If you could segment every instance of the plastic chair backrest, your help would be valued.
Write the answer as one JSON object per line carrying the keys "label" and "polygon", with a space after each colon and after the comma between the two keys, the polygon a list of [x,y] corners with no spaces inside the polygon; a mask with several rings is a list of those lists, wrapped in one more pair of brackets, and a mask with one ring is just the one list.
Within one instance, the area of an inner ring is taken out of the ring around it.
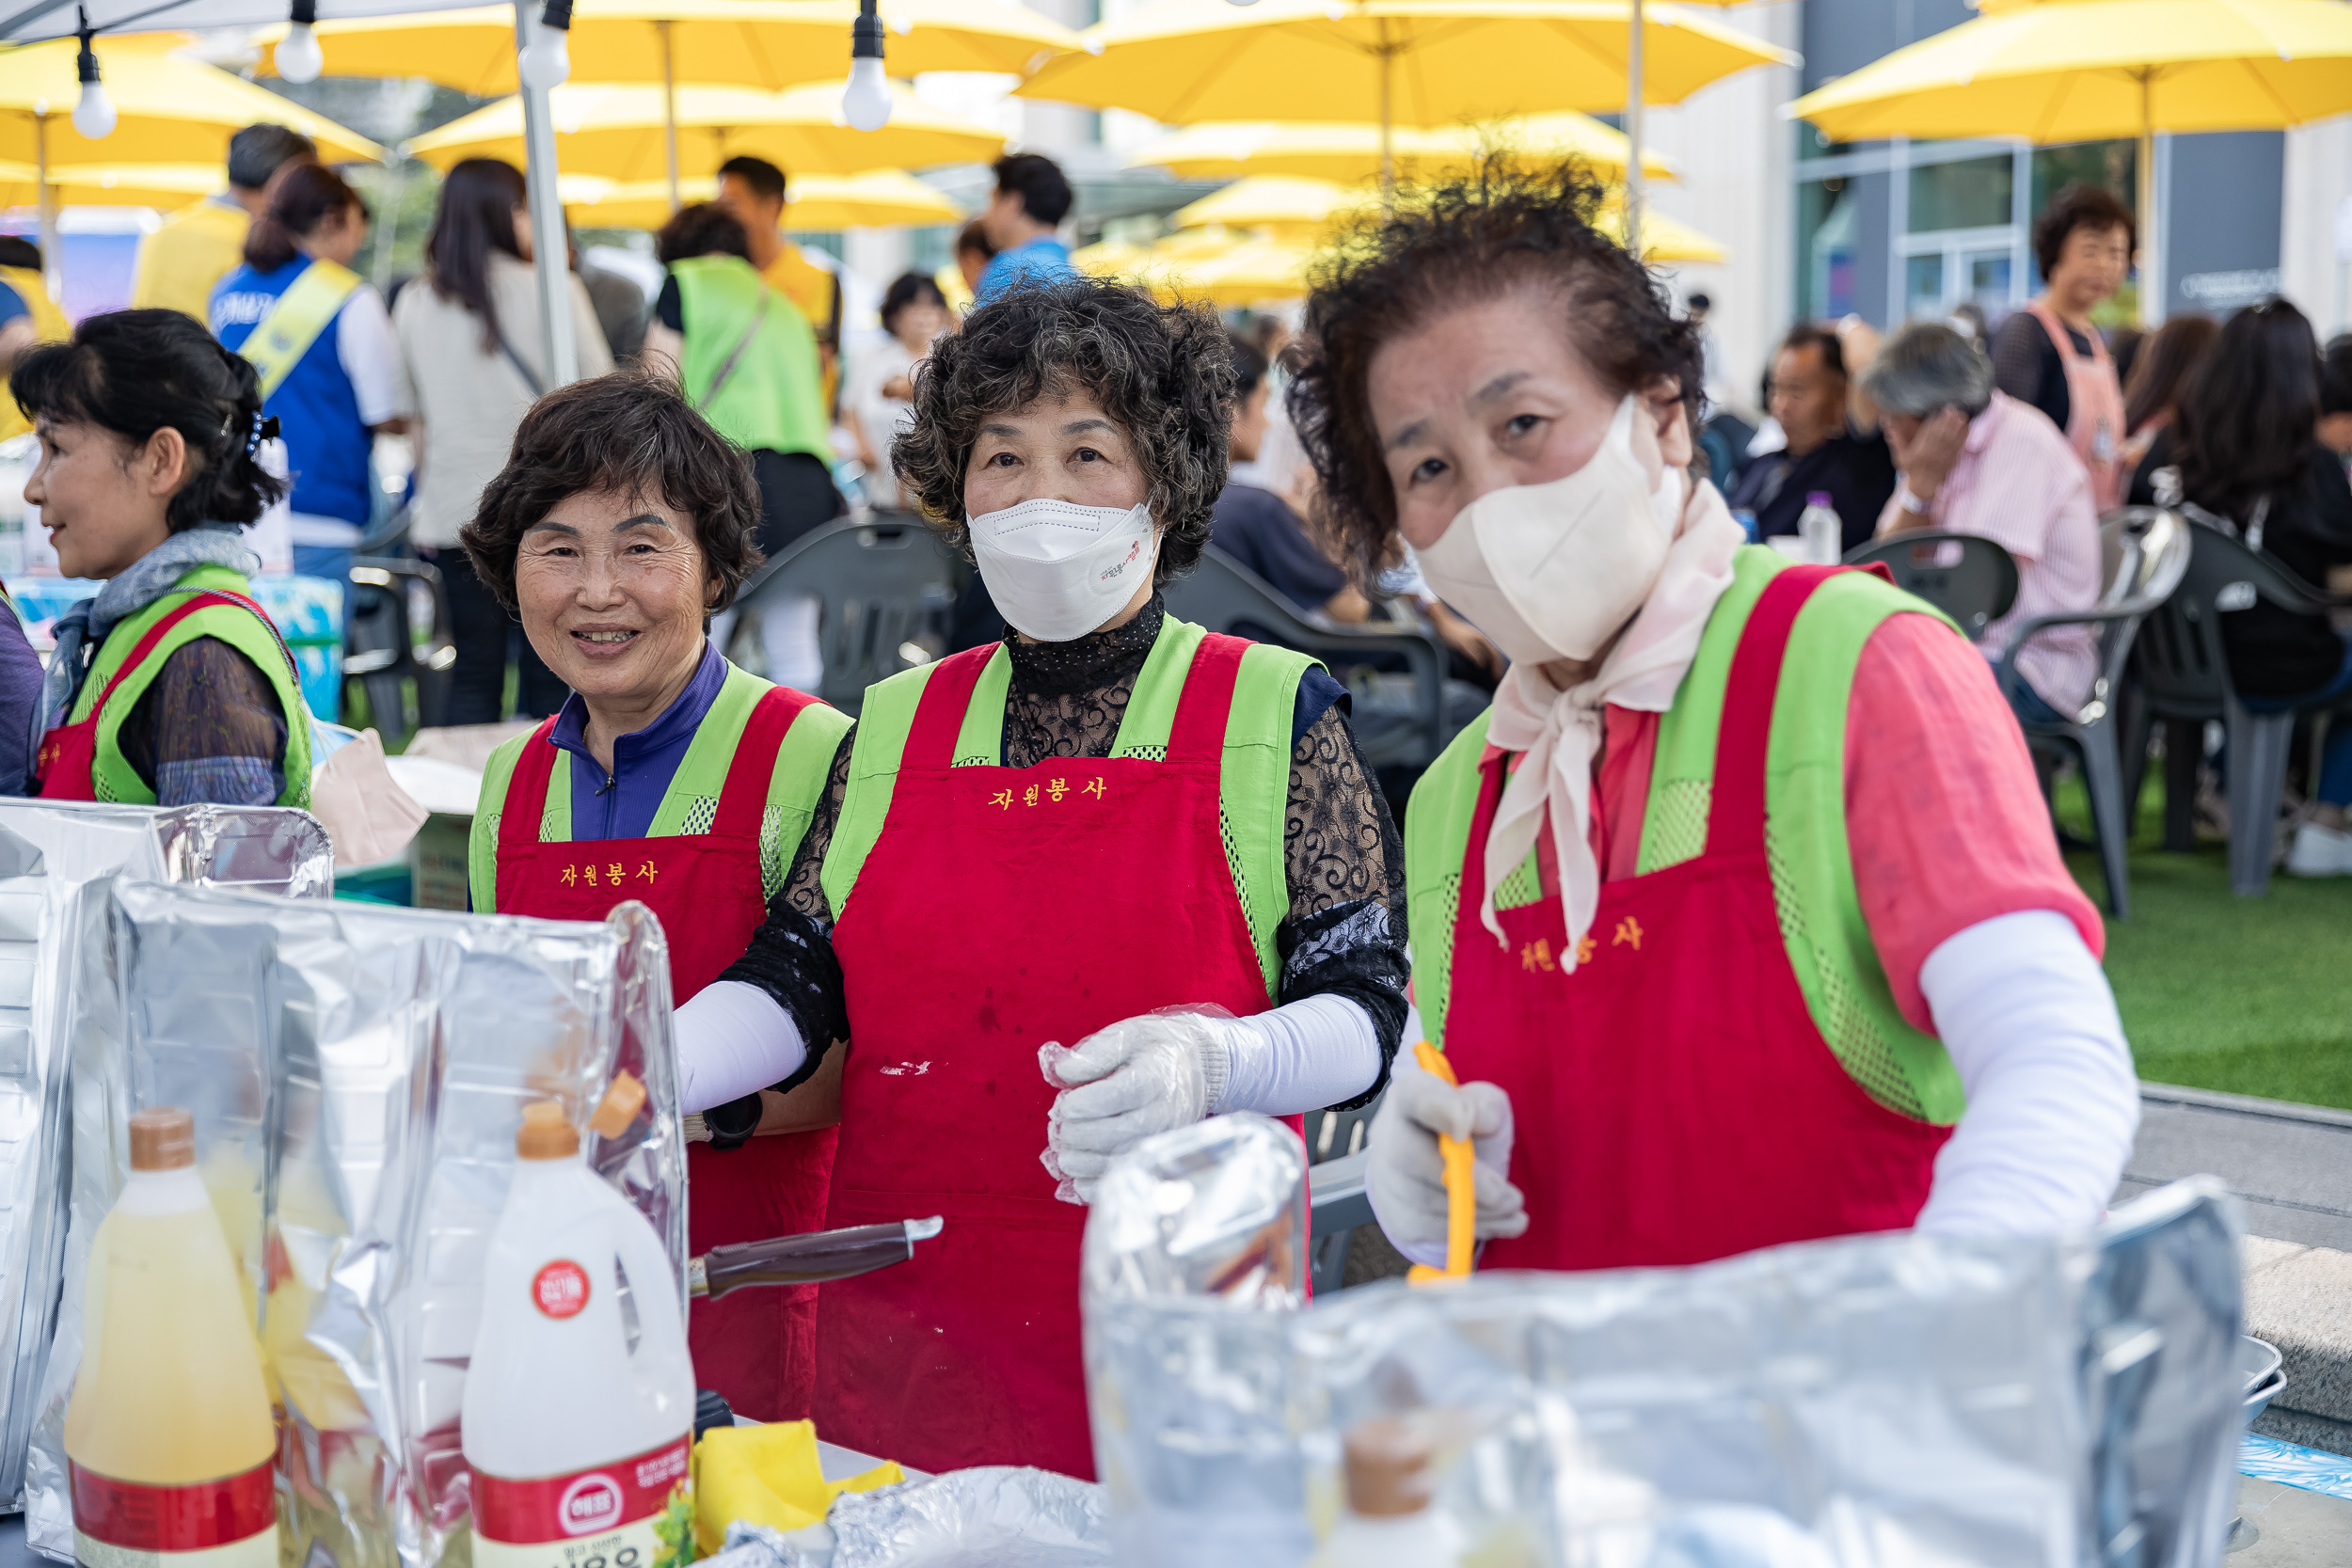
{"label": "plastic chair backrest", "polygon": [[[858,714],[866,689],[883,678],[940,656],[945,648],[933,632],[954,600],[956,564],[935,533],[918,521],[882,522],[851,519],[828,525],[793,543],[754,576],[733,607],[739,629],[757,625],[761,606],[780,598],[806,594],[821,602],[819,641],[824,670],[818,696],[846,713]],[[911,649],[924,657],[911,658],[901,649]]]}
{"label": "plastic chair backrest", "polygon": [[1885,564],[1899,587],[1930,603],[1951,618],[1972,640],[2009,611],[2017,596],[2018,574],[2013,557],[1995,541],[1973,535],[1936,531],[1904,534],[1862,545],[1843,559],[1847,565]]}
{"label": "plastic chair backrest", "polygon": [[2286,568],[2224,530],[2192,517],[2183,521],[2187,554],[2177,588],[2145,624],[2137,645],[2140,677],[2154,713],[2169,717],[2219,717],[2232,686],[2220,633],[2222,616],[2265,601],[2295,613],[2326,614],[2328,602]]}
{"label": "plastic chair backrest", "polygon": [[1305,620],[1295,605],[1260,578],[1214,546],[1208,546],[1194,570],[1164,586],[1168,612],[1218,633],[1246,636],[1305,649],[1333,640]]}

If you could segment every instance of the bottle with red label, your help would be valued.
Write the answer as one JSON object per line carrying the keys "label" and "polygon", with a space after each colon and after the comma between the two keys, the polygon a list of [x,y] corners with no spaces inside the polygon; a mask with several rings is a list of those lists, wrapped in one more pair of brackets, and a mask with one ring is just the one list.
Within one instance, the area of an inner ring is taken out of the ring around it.
{"label": "bottle with red label", "polygon": [[130,1117],[130,1179],[93,1239],[84,1291],[83,1353],[64,1424],[78,1560],[92,1568],[278,1568],[278,1540],[272,1461],[277,1447],[271,1398],[254,1329],[255,1307],[195,1163],[194,1117],[185,1110],[155,1109]]}
{"label": "bottle with red label", "polygon": [[[692,1556],[691,1508],[687,1478],[695,1394],[679,1280],[653,1227],[580,1158],[580,1138],[557,1104],[527,1106],[516,1144],[518,1159],[507,1203],[490,1238],[482,1313],[462,1400],[462,1445],[470,1472],[475,1568],[675,1568]],[[625,1315],[619,1286],[626,1276],[631,1312]],[[628,1316],[638,1327],[635,1353],[629,1349]]]}

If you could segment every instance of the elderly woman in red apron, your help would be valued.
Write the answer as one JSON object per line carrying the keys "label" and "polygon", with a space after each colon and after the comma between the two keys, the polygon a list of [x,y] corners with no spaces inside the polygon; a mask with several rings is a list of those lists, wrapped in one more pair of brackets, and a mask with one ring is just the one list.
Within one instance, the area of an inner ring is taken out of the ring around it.
{"label": "elderly woman in red apron", "polygon": [[[541,400],[521,422],[508,466],[486,488],[462,540],[482,580],[520,617],[526,637],[573,695],[531,735],[501,746],[488,763],[469,850],[473,907],[510,914],[594,920],[631,898],[653,909],[668,940],[674,998],[692,998],[740,953],[802,837],[848,719],[820,702],[733,667],[705,637],[705,625],[758,562],[759,498],[747,460],[685,403],[668,381],[624,372],[575,384]],[[836,1080],[827,1077],[791,1097],[752,1093],[707,1104],[689,1161],[689,1237],[693,1249],[822,1228]],[[689,1332],[699,1382],[759,1420],[804,1418],[814,1371],[815,1291],[803,1287],[694,1303]]]}
{"label": "elderly woman in red apron", "polygon": [[2059,861],[2023,740],[1983,661],[1947,622],[1870,574],[1795,565],[1748,546],[1714,487],[1690,471],[1699,343],[1641,265],[1594,228],[1600,193],[1572,174],[1447,190],[1369,232],[1311,300],[1293,411],[1321,477],[1329,524],[1370,563],[1410,545],[1430,585],[1514,659],[1493,706],[1422,778],[1406,817],[1417,1007],[1462,1087],[1402,1063],[1371,1133],[1368,1186],[1383,1228],[1408,1255],[1441,1261],[1446,1227],[1438,1134],[1473,1138],[1486,1265],[1570,1269],[1693,1262],[1776,1243],[1899,1227],[1983,1233],[2076,1225],[2098,1216],[2130,1148],[2137,1104],[2129,1054],[2097,959],[2101,925]]}
{"label": "elderly woman in red apron", "polygon": [[916,377],[913,424],[893,448],[894,469],[953,544],[970,551],[1010,634],[872,689],[787,882],[744,959],[679,1014],[680,1051],[704,1100],[799,1078],[847,1054],[829,1222],[843,1225],[942,1213],[946,1234],[902,1268],[820,1289],[818,1430],[830,1440],[930,1469],[1025,1463],[1090,1475],[1078,1319],[1078,1255],[1087,1196],[1111,1158],[1142,1137],[1223,1111],[1294,1114],[1366,1101],[1383,1085],[1406,1017],[1401,857],[1391,820],[1346,725],[1343,689],[1303,655],[1205,632],[1166,615],[1157,587],[1199,559],[1226,471],[1233,382],[1228,341],[1213,317],[1088,279],[1021,288],[974,313]]}

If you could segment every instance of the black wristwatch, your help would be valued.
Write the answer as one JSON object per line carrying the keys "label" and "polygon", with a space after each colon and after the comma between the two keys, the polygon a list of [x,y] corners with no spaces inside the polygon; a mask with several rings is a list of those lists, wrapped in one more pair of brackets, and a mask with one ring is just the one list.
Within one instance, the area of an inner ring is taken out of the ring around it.
{"label": "black wristwatch", "polygon": [[702,1115],[714,1150],[729,1150],[739,1148],[755,1134],[764,1113],[760,1093],[755,1092],[737,1100],[707,1109]]}

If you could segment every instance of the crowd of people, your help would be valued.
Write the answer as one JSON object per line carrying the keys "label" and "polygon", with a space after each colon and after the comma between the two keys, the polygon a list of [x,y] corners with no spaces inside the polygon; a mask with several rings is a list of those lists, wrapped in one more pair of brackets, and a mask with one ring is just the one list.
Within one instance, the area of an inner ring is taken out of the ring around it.
{"label": "crowd of people", "polygon": [[[14,358],[10,388],[42,449],[28,492],[67,571],[104,586],[62,622],[48,670],[0,629],[0,768],[51,797],[304,803],[310,728],[283,645],[250,595],[240,530],[284,503],[312,568],[331,574],[369,521],[367,451],[395,431],[419,453],[408,541],[451,585],[462,722],[501,718],[510,662],[530,729],[492,754],[473,820],[469,885],[478,911],[588,919],[637,898],[669,933],[694,1248],[931,1212],[949,1223],[909,1264],[846,1283],[694,1306],[696,1370],[748,1416],[815,1418],[829,1439],[929,1469],[1012,1462],[1089,1472],[1076,1286],[1085,1206],[1111,1160],[1149,1135],[1237,1110],[1279,1117],[1379,1101],[1365,1180],[1380,1227],[1407,1257],[1438,1261],[1449,1228],[1439,1136],[1470,1140],[1485,1263],[1548,1269],[1694,1262],[1780,1242],[1901,1227],[1986,1236],[2080,1226],[2100,1213],[2133,1143],[2137,1093],[2091,907],[2062,862],[2020,717],[2053,724],[2094,700],[2089,633],[2045,632],[1994,676],[2020,623],[2098,600],[2101,511],[2122,499],[2177,507],[2315,583],[2352,560],[2352,356],[2280,300],[2119,343],[2097,325],[2134,252],[2133,214],[2101,191],[2063,191],[2035,230],[2045,292],[1984,341],[1972,322],[1801,324],[1772,356],[1762,425],[1729,437],[1702,329],[1602,228],[1601,192],[1576,169],[1500,174],[1405,198],[1321,270],[1295,337],[1074,272],[1059,237],[1073,193],[1047,159],[1009,156],[948,271],[890,285],[879,353],[843,365],[839,281],[783,238],[784,175],[743,158],[657,236],[663,279],[627,354],[573,273],[582,378],[551,388],[522,176],[492,159],[450,171],[419,277],[388,307],[355,272],[368,206],[295,142],[259,127],[231,150],[232,197],[176,224],[142,277],[160,291],[217,261],[200,316],[168,304],[96,316]],[[817,604],[766,606],[767,673],[738,668],[708,633],[759,565],[845,510],[832,470],[835,402],[882,505],[918,515],[974,568],[956,646],[866,690],[855,719],[811,696]],[[1995,540],[2018,565],[2016,604],[1971,640],[1881,578],[1774,548],[1825,496],[1848,548],[1921,530]],[[2352,645],[2321,616],[2257,604],[2224,626],[2233,678],[2249,702],[2304,709],[2352,691]],[[1391,768],[1393,670],[1327,666],[1314,633],[1385,617],[1429,629],[1448,653],[1443,752]],[[1213,550],[1288,602],[1295,648],[1186,624],[1164,593]],[[2352,874],[2352,724],[2322,745],[2290,870]],[[1452,1077],[1400,1053],[1413,1008]]]}

